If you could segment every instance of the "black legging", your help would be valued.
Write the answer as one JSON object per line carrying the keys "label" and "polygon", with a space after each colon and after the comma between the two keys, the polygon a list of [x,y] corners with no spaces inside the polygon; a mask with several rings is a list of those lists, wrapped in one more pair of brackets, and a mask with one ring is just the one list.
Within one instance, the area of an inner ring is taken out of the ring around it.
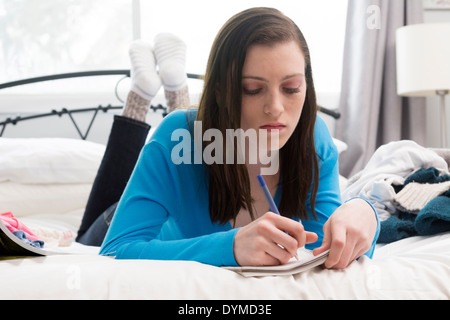
{"label": "black legging", "polygon": [[110,219],[115,211],[116,205],[120,198],[124,190],[134,168],[140,153],[145,143],[150,127],[147,123],[116,115],[112,127],[104,155],[92,187],[81,224],[77,236],[76,241],[87,245],[100,246],[107,231]]}

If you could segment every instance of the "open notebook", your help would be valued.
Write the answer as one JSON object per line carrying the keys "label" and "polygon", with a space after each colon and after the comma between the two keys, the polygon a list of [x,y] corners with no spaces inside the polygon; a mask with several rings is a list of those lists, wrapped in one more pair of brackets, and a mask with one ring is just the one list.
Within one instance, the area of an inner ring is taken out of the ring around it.
{"label": "open notebook", "polygon": [[300,248],[297,252],[298,256],[298,261],[294,258],[290,260],[287,264],[283,265],[275,266],[264,266],[258,267],[254,266],[234,267],[223,267],[228,270],[234,271],[246,277],[251,277],[274,276],[278,275],[281,276],[292,275],[303,272],[310,269],[320,265],[324,263],[330,251],[326,251],[319,255],[315,256],[313,255],[312,251],[304,248]]}

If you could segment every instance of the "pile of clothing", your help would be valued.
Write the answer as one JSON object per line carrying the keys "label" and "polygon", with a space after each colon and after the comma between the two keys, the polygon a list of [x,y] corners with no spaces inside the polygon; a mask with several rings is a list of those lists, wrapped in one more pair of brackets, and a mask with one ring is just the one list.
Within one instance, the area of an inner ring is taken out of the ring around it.
{"label": "pile of clothing", "polygon": [[10,232],[14,234],[18,238],[22,241],[34,247],[39,248],[44,248],[44,241],[40,240],[37,235],[36,235],[26,226],[15,218],[11,212],[5,213],[0,213],[0,219]]}
{"label": "pile of clothing", "polygon": [[0,220],[12,234],[16,236],[20,240],[36,248],[44,248],[66,247],[70,246],[74,241],[74,235],[71,230],[64,229],[60,230],[40,226],[28,227],[14,216],[12,212],[7,212],[5,213],[0,213]]}
{"label": "pile of clothing", "polygon": [[432,167],[427,169],[421,169],[407,178],[403,186],[394,186],[398,191],[393,201],[398,210],[398,214],[391,217],[381,223],[381,228],[379,242],[388,243],[412,236],[420,235],[425,236],[450,231],[450,175],[446,174],[442,174],[435,168]]}
{"label": "pile of clothing", "polygon": [[418,235],[424,236],[437,234],[450,231],[450,177],[448,164],[443,157],[434,151],[423,147],[412,141],[399,141],[382,146],[376,151],[367,165],[363,170],[350,179],[347,187],[342,194],[344,201],[356,196],[363,197],[372,203],[377,210],[381,223],[381,228],[378,243],[387,243]]}

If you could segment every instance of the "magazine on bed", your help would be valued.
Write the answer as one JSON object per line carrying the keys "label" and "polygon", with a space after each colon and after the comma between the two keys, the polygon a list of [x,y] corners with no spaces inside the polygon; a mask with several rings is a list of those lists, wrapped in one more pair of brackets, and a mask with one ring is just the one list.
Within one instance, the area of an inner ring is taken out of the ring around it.
{"label": "magazine on bed", "polygon": [[304,248],[301,248],[297,250],[298,260],[292,258],[287,264],[276,266],[265,266],[255,267],[251,266],[237,267],[223,267],[228,270],[234,271],[246,277],[278,276],[294,275],[306,271],[315,267],[323,264],[327,258],[330,250],[328,250],[316,256],[313,255],[312,251]]}
{"label": "magazine on bed", "polygon": [[41,248],[36,247],[27,243],[11,232],[6,226],[0,218],[0,260],[5,259],[10,259],[19,257],[36,256],[41,256],[55,254],[62,254]]}

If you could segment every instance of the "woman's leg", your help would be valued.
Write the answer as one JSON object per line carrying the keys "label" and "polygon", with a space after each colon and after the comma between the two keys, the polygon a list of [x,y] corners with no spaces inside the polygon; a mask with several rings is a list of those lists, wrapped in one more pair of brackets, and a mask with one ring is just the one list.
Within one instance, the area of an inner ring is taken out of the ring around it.
{"label": "woman's leg", "polygon": [[[149,45],[141,41],[135,41],[130,48],[130,57],[132,66],[131,75],[133,83],[122,116],[115,116],[105,152],[90,194],[86,208],[77,237],[77,241],[84,244],[99,246],[102,242],[114,213],[116,207],[135,165],[141,150],[145,143],[150,127],[145,121],[151,100],[157,93],[161,85],[161,81],[156,73],[155,58]],[[167,102],[170,111],[189,104],[189,94],[187,88],[187,79],[184,66],[178,64],[179,72],[171,72],[172,76],[163,78],[164,91],[169,91],[173,99]],[[183,47],[184,43],[180,43],[179,39],[175,39],[170,47],[177,52],[177,47]],[[169,63],[159,68],[161,73],[170,74],[166,70],[173,65]],[[170,62],[175,60],[166,53],[164,60]],[[175,80],[180,82],[181,86],[169,86]],[[166,39],[165,44],[171,44]]]}
{"label": "woman's leg", "polygon": [[161,87],[161,81],[156,71],[156,63],[152,48],[149,44],[142,41],[135,41],[130,46],[129,53],[131,64],[131,73],[132,85],[121,117],[115,115],[105,152],[91,190],[83,218],[77,236],[77,241],[87,244],[89,237],[83,237],[86,232],[102,213],[113,205],[118,202],[135,165],[141,150],[145,143],[150,127],[145,121],[151,101]]}
{"label": "woman's leg", "polygon": [[[106,210],[119,200],[133,170],[138,157],[145,142],[150,128],[149,124],[123,116],[115,116],[114,121],[104,155],[92,187],[80,227],[76,238],[79,243],[81,238],[99,216]],[[131,91],[130,95],[135,94]]]}

